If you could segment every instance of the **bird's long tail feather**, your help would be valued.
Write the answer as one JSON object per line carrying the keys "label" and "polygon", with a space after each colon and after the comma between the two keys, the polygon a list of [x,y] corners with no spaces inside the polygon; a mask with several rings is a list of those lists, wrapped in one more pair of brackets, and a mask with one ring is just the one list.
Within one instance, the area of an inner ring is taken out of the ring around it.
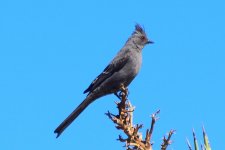
{"label": "bird's long tail feather", "polygon": [[92,98],[88,96],[87,97],[72,113],[55,129],[54,133],[58,134],[57,135],[56,139],[57,138],[58,138],[65,129],[78,117],[85,108],[87,108],[88,105],[93,102],[93,98]]}

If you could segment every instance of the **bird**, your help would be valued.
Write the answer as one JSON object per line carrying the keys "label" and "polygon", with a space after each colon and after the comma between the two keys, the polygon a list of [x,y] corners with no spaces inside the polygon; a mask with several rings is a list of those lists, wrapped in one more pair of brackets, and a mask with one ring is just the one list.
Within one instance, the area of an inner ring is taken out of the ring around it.
{"label": "bird", "polygon": [[135,29],[124,45],[117,54],[103,71],[103,72],[98,75],[84,92],[84,94],[87,93],[86,97],[81,103],[55,130],[54,133],[57,133],[56,138],[58,138],[62,133],[83,111],[85,109],[93,102],[97,99],[101,97],[105,96],[109,94],[113,94],[117,95],[121,88],[121,86],[127,87],[137,75],[141,67],[142,61],[142,49],[148,44],[153,44],[154,42],[148,39],[147,35],[144,29],[140,24],[136,24]]}

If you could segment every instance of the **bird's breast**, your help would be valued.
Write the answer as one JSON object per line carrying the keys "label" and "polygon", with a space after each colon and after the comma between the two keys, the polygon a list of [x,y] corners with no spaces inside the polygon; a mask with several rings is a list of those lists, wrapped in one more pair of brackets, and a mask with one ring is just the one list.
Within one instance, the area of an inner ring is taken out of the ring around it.
{"label": "bird's breast", "polygon": [[125,85],[128,86],[131,82],[136,76],[140,70],[142,62],[142,57],[141,53],[138,53],[130,55],[129,61],[127,63],[124,67],[123,72],[124,70],[123,74],[124,76],[122,77]]}
{"label": "bird's breast", "polygon": [[135,55],[131,56],[130,60],[131,60],[130,64],[131,62],[131,67],[130,68],[132,73],[136,76],[140,70],[142,63],[142,54],[140,53],[136,53]]}

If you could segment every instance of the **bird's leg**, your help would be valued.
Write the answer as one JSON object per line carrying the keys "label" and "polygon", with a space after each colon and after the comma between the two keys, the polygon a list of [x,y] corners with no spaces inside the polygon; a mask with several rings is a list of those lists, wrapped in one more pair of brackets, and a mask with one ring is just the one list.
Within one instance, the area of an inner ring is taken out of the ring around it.
{"label": "bird's leg", "polygon": [[124,113],[124,112],[126,109],[126,105],[127,107],[126,103],[128,95],[128,88],[127,88],[122,84],[121,84],[118,92],[114,92],[114,95],[120,99],[122,101],[118,103],[117,103],[119,111],[119,116],[123,118],[124,116],[123,117]]}
{"label": "bird's leg", "polygon": [[128,96],[128,92],[129,94],[128,89],[129,88],[125,87],[122,83],[120,86],[120,91],[119,95],[122,99],[124,97],[125,100]]}
{"label": "bird's leg", "polygon": [[114,94],[118,99],[121,99],[120,93],[119,95],[116,91]]}
{"label": "bird's leg", "polygon": [[127,87],[126,87],[122,84],[121,84],[118,92],[114,92],[114,94],[117,98],[121,100],[121,98],[122,100],[124,96],[125,100],[128,96],[129,92]]}

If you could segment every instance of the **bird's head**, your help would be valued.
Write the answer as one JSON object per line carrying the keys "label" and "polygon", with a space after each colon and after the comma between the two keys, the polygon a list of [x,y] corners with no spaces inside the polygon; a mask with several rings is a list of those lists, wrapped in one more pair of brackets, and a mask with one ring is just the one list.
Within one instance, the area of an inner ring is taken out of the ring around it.
{"label": "bird's head", "polygon": [[147,44],[153,44],[154,42],[148,39],[146,34],[143,28],[138,24],[135,25],[135,30],[132,35],[132,41],[136,44],[140,46],[145,46]]}

